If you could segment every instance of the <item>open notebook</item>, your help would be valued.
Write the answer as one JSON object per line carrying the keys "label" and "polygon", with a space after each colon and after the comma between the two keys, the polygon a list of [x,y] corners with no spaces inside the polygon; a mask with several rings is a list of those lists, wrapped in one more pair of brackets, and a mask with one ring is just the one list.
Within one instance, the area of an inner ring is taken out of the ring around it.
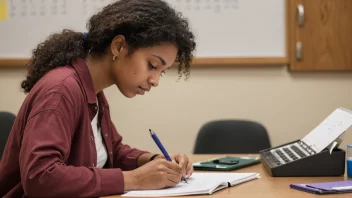
{"label": "open notebook", "polygon": [[146,197],[171,196],[191,195],[200,194],[211,194],[221,189],[255,179],[260,177],[258,173],[193,173],[191,177],[187,180],[188,184],[184,182],[181,182],[177,185],[175,187],[157,190],[149,190],[129,191],[121,196]]}

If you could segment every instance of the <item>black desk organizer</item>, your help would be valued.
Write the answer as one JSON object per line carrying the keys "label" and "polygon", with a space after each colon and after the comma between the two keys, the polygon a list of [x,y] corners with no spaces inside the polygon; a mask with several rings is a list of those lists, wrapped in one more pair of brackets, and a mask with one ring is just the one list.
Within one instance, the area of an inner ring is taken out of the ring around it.
{"label": "black desk organizer", "polygon": [[278,148],[300,141],[301,140],[297,140],[292,142],[275,147],[267,149],[260,151],[261,161],[267,171],[271,176],[276,177],[286,177],[317,176],[340,176],[344,175],[345,169],[345,151],[336,147],[330,155],[329,150],[326,149],[318,153],[295,160],[285,164],[277,165],[273,160],[268,153],[272,150]]}

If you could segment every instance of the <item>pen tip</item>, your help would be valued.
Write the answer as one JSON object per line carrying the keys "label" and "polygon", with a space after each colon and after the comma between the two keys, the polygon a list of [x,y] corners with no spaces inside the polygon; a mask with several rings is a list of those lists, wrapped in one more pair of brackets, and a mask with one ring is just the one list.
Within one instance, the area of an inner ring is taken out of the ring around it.
{"label": "pen tip", "polygon": [[150,128],[149,130],[149,131],[152,136],[153,132]]}

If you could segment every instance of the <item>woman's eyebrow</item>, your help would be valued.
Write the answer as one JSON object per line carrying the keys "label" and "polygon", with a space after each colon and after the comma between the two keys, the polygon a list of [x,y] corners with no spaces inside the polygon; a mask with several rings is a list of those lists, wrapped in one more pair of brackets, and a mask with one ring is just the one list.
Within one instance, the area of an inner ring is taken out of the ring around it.
{"label": "woman's eyebrow", "polygon": [[161,61],[162,65],[166,65],[166,61],[162,58],[159,56],[152,54],[150,54],[156,57]]}

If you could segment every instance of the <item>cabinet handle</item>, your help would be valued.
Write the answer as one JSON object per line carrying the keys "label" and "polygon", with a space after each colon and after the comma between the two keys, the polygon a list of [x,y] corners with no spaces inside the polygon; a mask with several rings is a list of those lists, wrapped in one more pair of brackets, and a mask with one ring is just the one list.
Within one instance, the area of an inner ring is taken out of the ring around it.
{"label": "cabinet handle", "polygon": [[297,42],[296,45],[296,60],[300,61],[301,59],[302,61],[302,43],[301,42]]}
{"label": "cabinet handle", "polygon": [[297,22],[299,26],[303,26],[304,22],[304,6],[301,4],[300,3],[297,7],[297,14],[298,12],[297,18]]}

